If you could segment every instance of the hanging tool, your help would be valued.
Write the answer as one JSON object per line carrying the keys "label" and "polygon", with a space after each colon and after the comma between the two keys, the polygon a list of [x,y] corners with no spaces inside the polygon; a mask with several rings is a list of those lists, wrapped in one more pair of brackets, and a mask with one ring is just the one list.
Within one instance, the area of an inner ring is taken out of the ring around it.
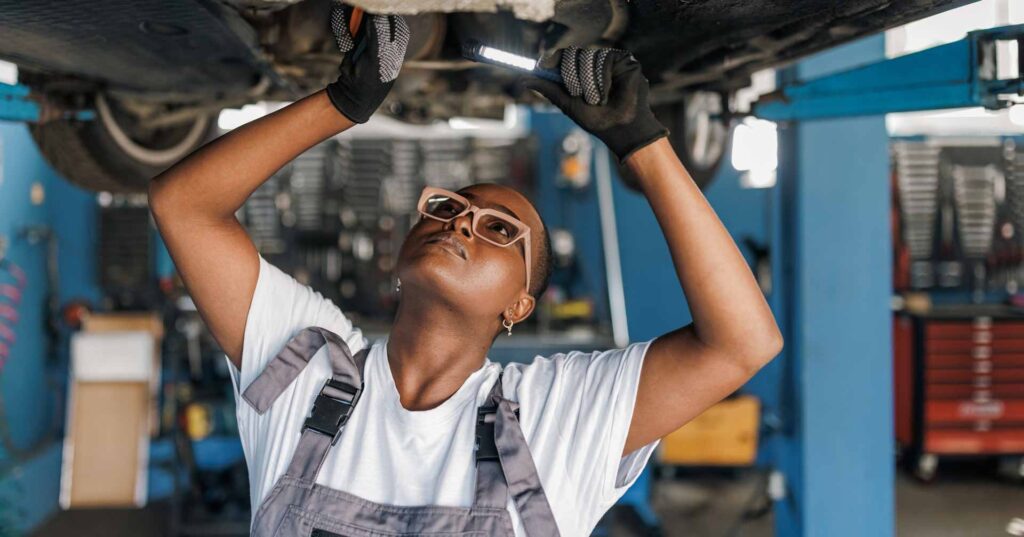
{"label": "hanging tool", "polygon": [[13,284],[4,284],[0,284],[0,297],[7,300],[16,305],[21,301],[21,289]]}
{"label": "hanging tool", "polygon": [[16,323],[19,317],[16,309],[9,305],[5,304],[0,304],[0,320],[4,320],[12,323]]}

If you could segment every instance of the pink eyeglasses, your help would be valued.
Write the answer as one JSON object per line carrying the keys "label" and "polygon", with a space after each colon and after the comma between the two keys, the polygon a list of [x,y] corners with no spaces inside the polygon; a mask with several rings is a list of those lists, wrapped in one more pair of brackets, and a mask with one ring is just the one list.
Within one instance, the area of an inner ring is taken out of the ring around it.
{"label": "pink eyeglasses", "polygon": [[518,219],[494,209],[482,208],[472,204],[464,197],[456,193],[436,187],[425,187],[417,206],[418,211],[425,217],[444,222],[449,222],[469,212],[472,212],[471,228],[474,235],[491,244],[501,247],[507,247],[522,239],[524,243],[524,253],[526,268],[526,290],[530,291],[531,241],[529,227]]}

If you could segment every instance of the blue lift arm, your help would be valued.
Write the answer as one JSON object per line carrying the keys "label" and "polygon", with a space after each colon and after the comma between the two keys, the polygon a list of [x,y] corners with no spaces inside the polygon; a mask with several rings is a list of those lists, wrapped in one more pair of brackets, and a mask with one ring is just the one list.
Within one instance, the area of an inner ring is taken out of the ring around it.
{"label": "blue lift arm", "polygon": [[[784,86],[778,90],[762,97],[754,106],[752,114],[757,117],[774,121],[806,120],[874,115],[889,113],[981,106],[991,109],[1004,108],[1024,101],[1024,28],[1023,24],[971,32],[962,40],[892,59],[885,60],[814,79]],[[996,70],[998,49],[997,42],[1016,41],[1018,48],[1018,78],[999,79]]]}
{"label": "blue lift arm", "polygon": [[[18,84],[12,85],[0,82],[0,121],[29,122],[37,122],[44,119],[44,107],[41,102],[31,98],[31,90],[26,86]],[[96,115],[90,109],[70,112],[60,111],[58,117],[71,117],[82,120],[91,120]]]}

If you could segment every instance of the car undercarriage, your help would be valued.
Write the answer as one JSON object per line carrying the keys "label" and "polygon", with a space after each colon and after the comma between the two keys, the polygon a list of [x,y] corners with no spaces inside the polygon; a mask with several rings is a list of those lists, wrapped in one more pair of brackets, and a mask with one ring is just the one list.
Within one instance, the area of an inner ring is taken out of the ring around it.
{"label": "car undercarriage", "polygon": [[[82,185],[99,190],[140,190],[151,177],[210,137],[218,111],[262,100],[294,100],[321,88],[335,77],[340,57],[326,23],[331,0],[117,0],[78,2],[0,0],[0,57],[20,66],[20,81],[58,108],[95,108],[97,122],[55,121],[32,127],[41,150],[63,174]],[[466,2],[354,0],[365,9],[406,12],[412,35],[403,73],[382,112],[405,121],[428,122],[455,116],[498,117],[509,102],[537,102],[538,97],[520,88],[521,74],[469,61],[461,55],[463,43],[477,42],[543,61],[565,46],[610,46],[631,50],[644,67],[659,115],[674,132],[673,141],[684,154],[695,124],[714,129],[697,137],[715,142],[703,155],[682,156],[698,178],[714,171],[728,137],[729,95],[749,84],[750,74],[828,47],[969,2],[962,0],[864,0],[836,2],[805,0],[740,1],[488,0]]]}

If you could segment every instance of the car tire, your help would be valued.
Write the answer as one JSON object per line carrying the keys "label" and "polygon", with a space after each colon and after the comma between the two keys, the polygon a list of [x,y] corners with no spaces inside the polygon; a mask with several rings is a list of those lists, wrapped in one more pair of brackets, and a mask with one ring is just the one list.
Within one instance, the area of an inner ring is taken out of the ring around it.
{"label": "car tire", "polygon": [[215,115],[200,115],[180,124],[162,128],[144,129],[129,115],[119,110],[115,101],[99,93],[95,98],[96,118],[90,121],[68,120],[57,120],[31,126],[30,131],[41,152],[57,172],[74,184],[93,191],[125,192],[145,192],[150,179],[181,159],[208,140],[216,124]]}
{"label": "car tire", "polygon": [[706,188],[714,178],[729,145],[730,131],[728,106],[726,97],[720,93],[704,91],[688,93],[681,101],[653,106],[654,115],[670,130],[669,140],[671,145],[697,185],[702,189]]}

